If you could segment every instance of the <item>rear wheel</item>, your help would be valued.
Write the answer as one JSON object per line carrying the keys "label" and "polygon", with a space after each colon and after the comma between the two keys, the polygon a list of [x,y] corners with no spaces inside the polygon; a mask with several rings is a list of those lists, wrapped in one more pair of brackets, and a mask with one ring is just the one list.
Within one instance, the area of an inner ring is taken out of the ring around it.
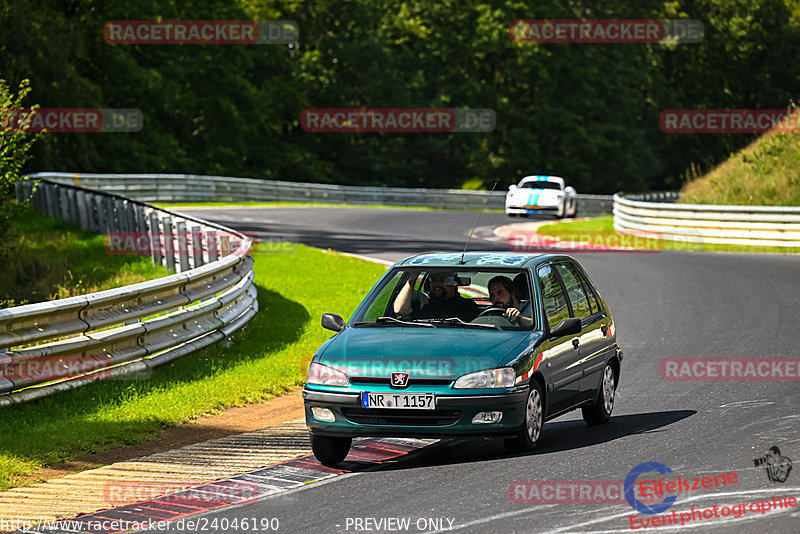
{"label": "rear wheel", "polygon": [[352,442],[352,438],[346,437],[340,437],[322,436],[311,433],[310,436],[313,454],[322,465],[330,467],[335,467],[345,459],[348,454]]}
{"label": "rear wheel", "polygon": [[534,449],[538,443],[540,437],[543,424],[543,397],[540,384],[535,380],[531,380],[531,388],[526,405],[524,420],[523,424],[517,436],[513,438],[506,439],[504,442],[506,449],[511,452],[522,452]]}
{"label": "rear wheel", "polygon": [[595,425],[607,422],[610,418],[614,406],[616,382],[613,367],[609,362],[604,369],[600,390],[596,401],[593,405],[582,408],[582,415],[585,422],[590,425]]}

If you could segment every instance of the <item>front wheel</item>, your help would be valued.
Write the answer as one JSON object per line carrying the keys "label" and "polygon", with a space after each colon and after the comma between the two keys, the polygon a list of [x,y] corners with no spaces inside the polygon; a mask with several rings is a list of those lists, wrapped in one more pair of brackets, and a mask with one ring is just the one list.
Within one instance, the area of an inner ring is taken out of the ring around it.
{"label": "front wheel", "polygon": [[322,436],[311,433],[310,436],[312,450],[314,455],[321,464],[328,467],[335,467],[345,459],[349,452],[352,441],[352,438],[344,437],[340,437]]}
{"label": "front wheel", "polygon": [[543,424],[543,398],[541,387],[537,381],[533,380],[531,383],[531,388],[526,405],[524,421],[521,429],[516,437],[507,439],[504,442],[506,449],[511,452],[523,452],[531,450],[535,448],[540,438]]}
{"label": "front wheel", "polygon": [[571,218],[576,218],[578,214],[578,206],[577,199],[573,201],[573,207],[571,215]]}
{"label": "front wheel", "polygon": [[603,377],[600,390],[596,401],[593,405],[582,408],[582,415],[585,422],[590,425],[595,425],[607,422],[610,418],[614,406],[616,383],[614,370],[611,364],[607,364],[603,373]]}

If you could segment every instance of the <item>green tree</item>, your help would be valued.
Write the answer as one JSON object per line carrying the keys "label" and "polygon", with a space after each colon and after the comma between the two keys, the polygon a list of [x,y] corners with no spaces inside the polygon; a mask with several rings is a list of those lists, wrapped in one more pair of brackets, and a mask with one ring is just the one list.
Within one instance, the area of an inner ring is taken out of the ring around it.
{"label": "green tree", "polygon": [[22,168],[31,157],[30,150],[34,142],[42,134],[38,133],[30,133],[18,130],[16,118],[12,124],[10,117],[16,110],[23,109],[22,101],[31,90],[29,80],[22,80],[15,95],[5,80],[0,79],[0,239],[8,229],[12,220],[19,216],[27,207],[28,201],[16,203],[16,197],[15,184],[24,177],[21,173]]}

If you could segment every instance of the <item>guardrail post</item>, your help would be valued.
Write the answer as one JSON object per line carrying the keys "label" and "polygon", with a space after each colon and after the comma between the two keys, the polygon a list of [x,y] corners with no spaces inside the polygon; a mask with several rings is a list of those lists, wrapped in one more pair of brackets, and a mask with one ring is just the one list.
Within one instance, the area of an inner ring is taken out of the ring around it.
{"label": "guardrail post", "polygon": [[163,228],[163,233],[164,253],[166,261],[165,267],[171,271],[175,271],[175,244],[172,230],[173,226],[172,219],[170,216],[162,216],[161,221]]}
{"label": "guardrail post", "polygon": [[218,243],[216,235],[219,232],[215,229],[207,232],[208,256],[209,262],[213,262],[218,260],[219,258]]}
{"label": "guardrail post", "polygon": [[106,224],[106,233],[119,231],[117,224],[115,215],[114,211],[113,198],[106,196],[101,197],[101,198]]}
{"label": "guardrail post", "polygon": [[220,236],[220,255],[223,257],[230,255],[231,251],[230,236],[226,234]]}
{"label": "guardrail post", "polygon": [[107,234],[109,231],[108,220],[105,205],[104,197],[100,195],[94,195],[93,200],[97,222],[97,231],[101,234]]}
{"label": "guardrail post", "polygon": [[191,226],[190,231],[191,246],[193,261],[192,269],[204,265],[203,256],[202,239],[201,234],[202,228],[199,226]]}
{"label": "guardrail post", "polygon": [[188,241],[186,233],[186,225],[185,221],[177,221],[175,226],[176,228],[176,236],[175,240],[176,246],[176,252],[178,256],[178,264],[180,268],[180,272],[184,272],[189,270],[189,260]]}
{"label": "guardrail post", "polygon": [[162,242],[162,234],[160,230],[160,225],[158,215],[154,209],[149,212],[149,231],[152,256],[154,265],[164,265],[164,256],[160,253],[163,251]]}
{"label": "guardrail post", "polygon": [[52,184],[45,184],[46,186],[44,190],[46,198],[46,202],[47,208],[46,214],[50,217],[54,218],[58,218],[59,211],[59,207],[57,194],[56,187]]}
{"label": "guardrail post", "polygon": [[59,209],[57,218],[63,221],[69,221],[69,200],[67,194],[67,189],[62,187],[57,186],[56,191],[59,205]]}
{"label": "guardrail post", "polygon": [[145,215],[145,210],[143,205],[136,203],[138,204],[133,204],[134,216],[135,224],[134,224],[136,232],[147,232],[147,223]]}
{"label": "guardrail post", "polygon": [[68,188],[65,192],[66,194],[67,205],[68,221],[69,222],[76,225],[79,225],[78,212],[76,202],[76,191]]}
{"label": "guardrail post", "polygon": [[95,195],[91,193],[86,193],[85,197],[86,215],[87,225],[88,231],[96,233],[101,233],[98,223],[96,212],[96,204]]}
{"label": "guardrail post", "polygon": [[126,210],[126,202],[120,199],[114,199],[113,203],[115,210],[117,219],[118,229],[123,232],[127,232],[130,231],[128,224],[128,220]]}
{"label": "guardrail post", "polygon": [[126,219],[129,231],[133,232],[137,231],[136,218],[135,208],[134,204],[127,200],[123,202],[126,215]]}
{"label": "guardrail post", "polygon": [[90,231],[89,218],[89,205],[86,192],[81,191],[77,191],[76,196],[76,206],[80,227],[82,231]]}
{"label": "guardrail post", "polygon": [[35,192],[34,191],[35,183],[29,179],[30,195],[35,210],[43,214],[47,214],[47,209],[46,198],[44,192],[44,184],[40,183]]}

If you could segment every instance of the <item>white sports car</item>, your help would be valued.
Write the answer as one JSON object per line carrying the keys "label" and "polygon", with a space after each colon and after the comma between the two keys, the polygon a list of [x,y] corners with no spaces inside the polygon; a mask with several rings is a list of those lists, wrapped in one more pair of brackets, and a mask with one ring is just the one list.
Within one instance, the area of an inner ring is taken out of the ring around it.
{"label": "white sports car", "polygon": [[506,197],[505,210],[508,215],[513,217],[519,215],[526,217],[530,214],[553,214],[558,218],[575,217],[577,213],[577,193],[573,187],[565,185],[564,179],[560,177],[535,175],[525,177],[516,185],[511,185]]}

